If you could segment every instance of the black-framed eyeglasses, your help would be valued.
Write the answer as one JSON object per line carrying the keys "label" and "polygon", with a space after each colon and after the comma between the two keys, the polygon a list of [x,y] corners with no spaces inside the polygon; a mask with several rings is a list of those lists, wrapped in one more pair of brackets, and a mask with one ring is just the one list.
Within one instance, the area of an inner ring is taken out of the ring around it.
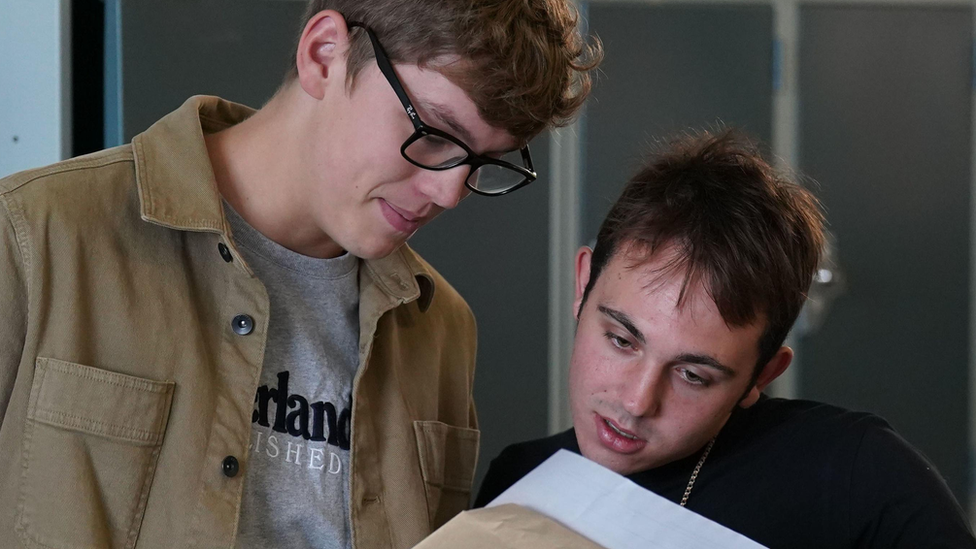
{"label": "black-framed eyeglasses", "polygon": [[514,191],[537,179],[527,144],[518,151],[509,152],[498,159],[480,155],[471,150],[463,141],[446,132],[428,125],[422,121],[395,73],[389,58],[372,30],[362,23],[348,22],[349,27],[363,28],[370,39],[378,66],[395,92],[414,126],[414,133],[401,145],[401,154],[408,161],[421,168],[438,171],[450,169],[463,165],[470,165],[470,171],[464,183],[473,192],[486,196],[500,196]]}

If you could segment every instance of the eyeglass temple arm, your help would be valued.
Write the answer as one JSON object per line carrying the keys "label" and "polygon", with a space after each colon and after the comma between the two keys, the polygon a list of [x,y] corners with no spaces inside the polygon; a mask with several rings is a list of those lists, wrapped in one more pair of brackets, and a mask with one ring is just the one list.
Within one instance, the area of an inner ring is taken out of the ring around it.
{"label": "eyeglass temple arm", "polygon": [[416,130],[420,130],[423,126],[416,111],[413,106],[395,73],[388,56],[372,30],[367,26],[361,23],[353,21],[348,21],[347,26],[361,28],[367,33],[376,54],[375,56],[377,64],[381,71],[389,82],[411,120]]}
{"label": "eyeglass temple arm", "polygon": [[533,175],[537,177],[531,157],[528,144],[526,143],[521,150],[521,154],[526,167]]}

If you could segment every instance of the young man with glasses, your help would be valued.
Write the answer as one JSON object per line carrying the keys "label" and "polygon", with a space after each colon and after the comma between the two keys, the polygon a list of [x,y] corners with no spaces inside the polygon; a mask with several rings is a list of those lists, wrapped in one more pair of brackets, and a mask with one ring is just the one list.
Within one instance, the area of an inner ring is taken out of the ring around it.
{"label": "young man with glasses", "polygon": [[314,0],[307,9],[290,76],[259,112],[212,97],[196,97],[124,146],[0,180],[0,371],[0,535],[15,547],[410,547],[467,505],[479,442],[471,391],[476,339],[471,311],[449,285],[404,243],[414,231],[470,193],[498,197],[532,182],[536,175],[526,143],[543,129],[566,122],[578,109],[590,88],[587,74],[601,54],[578,34],[575,10],[566,0],[498,0],[472,3],[443,0]]}

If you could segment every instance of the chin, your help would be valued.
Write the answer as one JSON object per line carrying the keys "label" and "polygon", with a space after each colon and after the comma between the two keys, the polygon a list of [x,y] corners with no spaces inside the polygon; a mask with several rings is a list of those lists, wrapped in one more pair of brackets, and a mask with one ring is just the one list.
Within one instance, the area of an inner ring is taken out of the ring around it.
{"label": "chin", "polygon": [[366,260],[371,260],[380,259],[389,255],[392,253],[392,250],[388,251],[375,251],[368,249],[354,252],[352,254],[361,259]]}
{"label": "chin", "polygon": [[391,254],[404,244],[403,241],[394,242],[380,241],[361,243],[344,248],[358,258],[367,260],[374,259],[381,259]]}

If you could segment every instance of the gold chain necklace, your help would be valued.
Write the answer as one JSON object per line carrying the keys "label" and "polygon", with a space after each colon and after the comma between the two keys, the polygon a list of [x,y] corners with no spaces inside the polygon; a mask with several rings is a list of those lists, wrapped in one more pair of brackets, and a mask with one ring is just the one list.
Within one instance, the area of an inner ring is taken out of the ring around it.
{"label": "gold chain necklace", "polygon": [[711,450],[715,443],[715,437],[708,444],[692,473],[687,485],[683,496],[680,502],[680,506],[685,507],[689,499],[694,485],[702,467]]}

